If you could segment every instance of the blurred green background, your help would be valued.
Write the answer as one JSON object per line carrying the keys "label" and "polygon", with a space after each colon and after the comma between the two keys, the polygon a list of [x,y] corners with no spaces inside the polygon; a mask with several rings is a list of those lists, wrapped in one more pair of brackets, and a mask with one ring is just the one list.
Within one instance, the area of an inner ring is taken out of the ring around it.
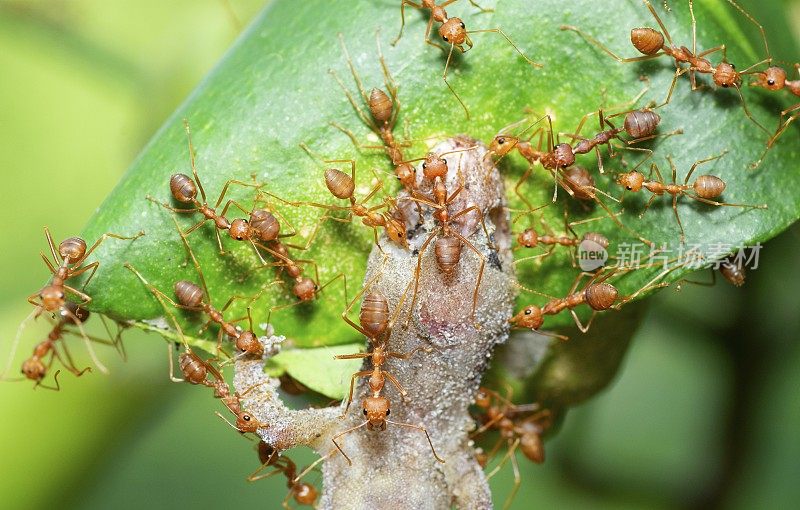
{"label": "blurred green background", "polygon": [[[560,434],[547,444],[548,460],[542,467],[522,462],[524,483],[513,507],[628,508],[796,508],[800,493],[800,354],[800,305],[795,286],[800,284],[800,230],[794,228],[764,246],[759,270],[751,273],[743,290],[721,282],[712,289],[687,285],[679,292],[669,289],[651,300],[650,311],[636,338],[621,375],[609,391],[570,413]],[[206,74],[263,5],[264,0],[45,0],[41,1],[0,1],[0,167],[5,185],[1,246],[4,258],[0,281],[0,361],[3,367],[18,324],[31,310],[24,298],[40,286],[48,273],[36,254],[47,248],[41,228],[48,224],[57,240],[77,233],[151,135]],[[251,484],[244,479],[257,465],[254,444],[236,435],[212,413],[220,407],[206,391],[168,382],[164,344],[158,336],[127,332],[128,363],[123,363],[112,350],[97,349],[113,373],[62,377],[62,392],[32,391],[28,383],[0,383],[0,508],[186,508],[237,507],[279,508],[286,490],[278,478]],[[770,30],[770,43],[779,59],[795,62],[800,38],[800,0],[744,2]],[[10,376],[47,330],[41,323],[27,328]],[[491,481],[500,505],[511,486],[510,468]],[[780,143],[797,143],[797,130],[791,130]],[[73,351],[85,362],[83,349],[73,341]],[[312,458],[300,451],[300,465]]]}

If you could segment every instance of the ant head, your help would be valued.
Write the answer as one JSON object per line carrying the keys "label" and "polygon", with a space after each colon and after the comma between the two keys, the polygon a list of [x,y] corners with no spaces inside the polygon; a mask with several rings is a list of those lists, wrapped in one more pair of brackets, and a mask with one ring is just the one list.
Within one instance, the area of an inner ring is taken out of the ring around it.
{"label": "ant head", "polygon": [[525,230],[519,234],[517,240],[519,245],[529,248],[537,246],[538,242],[538,233],[532,228],[530,228]]}
{"label": "ant head", "polygon": [[37,357],[31,357],[23,362],[21,370],[22,374],[27,378],[34,381],[40,381],[45,377],[47,369],[42,361]]}
{"label": "ant head", "polygon": [[196,308],[202,304],[204,297],[202,289],[194,283],[186,280],[182,280],[174,283],[174,292],[180,304],[187,307]]}
{"label": "ant head", "polygon": [[40,291],[39,296],[42,308],[49,312],[54,312],[62,307],[65,301],[65,297],[64,288],[61,286],[50,285],[45,287]]}
{"label": "ant head", "polygon": [[77,322],[83,323],[91,316],[89,311],[72,302],[66,302],[59,311],[59,314],[63,320],[74,324]]}
{"label": "ant head", "polygon": [[448,165],[446,160],[434,153],[428,153],[422,165],[423,172],[425,179],[433,180],[437,177],[445,178],[448,171]]}
{"label": "ant head", "polygon": [[415,183],[416,179],[416,175],[414,167],[408,163],[402,163],[395,168],[395,174],[398,180],[405,187],[412,187]]}
{"label": "ant head", "polygon": [[717,67],[713,75],[713,80],[716,85],[725,88],[732,86],[737,86],[740,80],[740,75],[736,70],[734,65],[726,62],[721,62]]}
{"label": "ant head", "polygon": [[352,197],[355,189],[355,184],[351,176],[337,169],[330,168],[325,170],[324,174],[326,186],[335,197],[342,199],[348,199]]}
{"label": "ant head", "polygon": [[613,285],[603,282],[605,283],[593,284],[586,288],[585,293],[587,304],[594,310],[600,311],[605,310],[611,307],[617,299],[618,295],[618,291]]}
{"label": "ant head", "polygon": [[239,350],[244,353],[259,357],[263,354],[263,348],[256,335],[251,331],[244,331],[236,338],[236,345]]}
{"label": "ant head", "polygon": [[292,291],[300,301],[309,301],[314,299],[316,293],[317,287],[316,283],[312,279],[305,277],[298,277]]}
{"label": "ant head", "polygon": [[781,89],[785,86],[786,78],[786,73],[784,69],[776,66],[773,66],[766,69],[764,72],[756,73],[756,80],[751,85],[759,86],[771,90],[777,90]]}
{"label": "ant head", "polygon": [[170,181],[170,190],[174,199],[180,202],[190,202],[194,200],[197,194],[197,187],[194,181],[189,176],[179,173],[171,176]]}
{"label": "ant head", "polygon": [[556,165],[560,168],[566,168],[574,164],[575,160],[575,155],[572,148],[569,144],[565,143],[560,143],[554,147],[553,152],[555,157]]}
{"label": "ant head", "polygon": [[474,453],[475,459],[478,464],[484,469],[488,463],[489,459],[488,455],[481,447],[476,447]]}
{"label": "ant head", "polygon": [[246,240],[250,239],[250,231],[251,229],[247,220],[242,218],[237,218],[232,221],[228,230],[230,237],[234,239],[239,241]]}
{"label": "ant head", "polygon": [[491,405],[491,396],[488,390],[482,387],[478,391],[475,397],[474,401],[476,406],[481,408],[486,409]]}
{"label": "ant head", "polygon": [[468,35],[463,22],[460,18],[450,18],[439,26],[439,33],[444,41],[457,47],[463,51],[462,47],[460,46],[466,43],[471,49],[472,43]]}
{"label": "ant head", "polygon": [[392,115],[393,105],[391,98],[383,91],[377,88],[373,88],[370,93],[368,101],[368,106],[373,117],[376,122],[381,123],[388,122]]}
{"label": "ant head", "polygon": [[523,328],[528,328],[534,330],[539,329],[543,324],[543,314],[541,308],[535,305],[529,305],[509,320],[512,325]]}
{"label": "ant head", "polygon": [[253,211],[250,215],[249,223],[252,230],[256,232],[258,236],[261,240],[266,242],[275,240],[277,238],[280,231],[280,223],[270,211],[262,209],[258,209]]}
{"label": "ant head", "polygon": [[388,398],[381,396],[375,396],[371,397],[368,397],[363,400],[363,413],[367,420],[369,429],[372,430],[376,429],[381,430],[385,430],[386,426],[386,420],[390,413],[390,403]]}
{"label": "ant head", "polygon": [[659,32],[649,27],[633,28],[630,36],[631,42],[638,51],[645,55],[653,55],[662,49],[664,42],[664,36]]}
{"label": "ant head", "polygon": [[315,487],[307,483],[298,483],[293,486],[292,491],[293,497],[298,504],[312,506],[317,498],[317,491]]}
{"label": "ant head", "polygon": [[243,433],[252,432],[256,432],[258,428],[263,428],[267,426],[267,425],[260,422],[254,417],[250,414],[246,412],[241,412],[237,414],[236,427],[239,431]]}
{"label": "ant head", "polygon": [[625,187],[629,191],[637,192],[640,191],[644,182],[644,175],[636,171],[620,174],[617,179],[617,183]]}
{"label": "ant head", "polygon": [[83,257],[86,251],[87,246],[85,241],[78,237],[70,237],[59,244],[59,255],[70,264],[73,264]]}
{"label": "ant head", "polygon": [[406,235],[406,227],[403,221],[390,217],[386,219],[386,223],[385,228],[387,236],[394,242],[402,247],[406,248],[408,247],[408,243]]}
{"label": "ant head", "polygon": [[489,152],[498,155],[499,157],[503,157],[516,147],[520,140],[516,137],[508,135],[497,135],[490,144],[489,148]]}

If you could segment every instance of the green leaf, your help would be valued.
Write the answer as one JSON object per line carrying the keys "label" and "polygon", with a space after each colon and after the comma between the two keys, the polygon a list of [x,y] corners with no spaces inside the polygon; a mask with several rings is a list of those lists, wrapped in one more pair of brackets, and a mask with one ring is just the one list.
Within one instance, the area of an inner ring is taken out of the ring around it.
{"label": "green leaf", "polygon": [[[663,100],[675,69],[667,58],[639,64],[619,64],[575,34],[559,30],[561,24],[577,25],[623,56],[637,56],[629,41],[630,27],[656,25],[647,9],[638,1],[539,1],[534,10],[526,0],[499,0],[494,14],[480,13],[466,1],[449,6],[450,15],[463,18],[469,29],[501,27],[530,58],[546,65],[533,70],[498,33],[473,34],[474,48],[464,55],[454,54],[448,79],[472,112],[469,121],[441,79],[446,54],[422,42],[428,14],[406,7],[405,35],[395,48],[388,44],[399,28],[400,14],[395,2],[339,2],[277,0],[270,5],[176,113],[160,129],[83,231],[89,241],[108,231],[129,234],[144,228],[147,235],[133,243],[109,240],[95,253],[102,264],[86,291],[94,297],[91,308],[119,318],[142,320],[164,315],[158,303],[122,264],[128,261],[168,296],[177,279],[197,279],[167,210],[144,199],[147,194],[169,202],[168,176],[190,170],[182,118],[190,122],[197,154],[197,168],[212,205],[227,179],[258,179],[268,191],[286,199],[335,203],[323,184],[323,166],[298,148],[302,142],[327,159],[358,159],[358,192],[368,191],[373,169],[387,175],[386,189],[396,190],[389,162],[381,151],[357,150],[346,136],[328,124],[334,120],[346,126],[367,144],[370,135],[327,70],[333,68],[356,94],[335,34],[341,32],[366,87],[383,86],[374,37],[379,28],[386,62],[400,88],[400,127],[407,126],[410,138],[436,141],[463,132],[488,143],[502,127],[525,118],[525,108],[552,115],[555,131],[572,132],[582,116],[604,106],[628,102],[644,87],[638,76],[647,74],[651,87],[640,103]],[[745,117],[735,90],[690,90],[687,76],[681,76],[671,103],[660,111],[662,132],[683,128],[684,134],[655,142],[655,163],[667,170],[665,155],[674,157],[680,181],[694,161],[730,150],[724,158],[702,168],[726,181],[725,201],[740,203],[769,203],[769,210],[712,207],[680,199],[678,209],[686,230],[687,244],[703,243],[701,250],[709,254],[717,244],[750,245],[773,237],[797,219],[800,211],[800,160],[796,128],[789,129],[756,172],[747,168],[763,151],[767,136]],[[212,302],[219,307],[232,295],[251,296],[277,278],[273,269],[258,269],[251,248],[223,238],[228,253],[220,257],[210,223],[188,236],[209,286]],[[340,279],[324,289],[316,302],[275,311],[270,317],[277,333],[290,335],[301,348],[353,343],[360,336],[339,317],[346,304]],[[359,223],[326,222],[311,247],[298,256],[316,261],[322,283],[343,272],[351,297],[361,284],[373,232]],[[698,48],[727,44],[729,59],[743,68],[760,59],[760,46],[744,36],[735,12],[725,2],[696,1]],[[677,251],[678,230],[668,198],[660,197],[641,219],[636,217],[648,197],[625,195],[623,221],[649,239]],[[521,282],[551,295],[565,295],[576,275],[566,251],[560,249],[540,265],[520,264]],[[766,126],[775,126],[778,112],[791,103],[787,96],[744,87],[743,93],[753,114]],[[293,208],[277,202],[273,204],[301,234],[292,243],[303,244],[323,211],[310,207]],[[255,324],[264,323],[271,307],[293,303],[286,275],[279,275],[280,284],[269,288],[253,310]],[[676,44],[692,45],[688,8],[676,2],[669,14],[656,5]],[[547,204],[552,192],[551,179],[539,168],[521,189],[532,204]],[[599,188],[620,196],[612,176],[621,169],[619,159],[606,159],[606,175],[597,174],[594,154],[579,159],[595,176]],[[611,250],[636,240],[607,220],[588,224],[578,231],[599,230],[611,240]],[[510,190],[528,166],[515,154],[500,162]],[[653,267],[627,276],[618,283],[623,294],[632,293],[660,270]],[[555,231],[562,230],[564,196],[558,204],[543,211]],[[572,205],[569,210],[572,221],[604,215],[602,209]],[[252,190],[240,188],[229,195],[249,207],[254,196]],[[572,319],[566,313],[548,320],[547,327],[568,325]],[[199,325],[204,320],[192,313],[176,312],[184,322]],[[182,214],[178,221],[184,229],[198,221],[197,215]],[[232,307],[231,317],[243,316],[245,300]],[[419,142],[407,153],[421,157],[427,148]],[[539,296],[522,295],[520,303],[543,303]],[[666,276],[673,281],[689,271],[680,269]],[[512,208],[521,206],[509,190]],[[637,163],[636,155],[625,155],[630,164]]]}
{"label": "green leaf", "polygon": [[287,374],[312,390],[334,399],[343,399],[349,394],[349,375],[358,371],[362,363],[362,359],[340,360],[335,359],[335,355],[350,354],[364,351],[364,344],[347,344],[328,347],[284,350],[266,361],[265,366],[265,372],[274,377]]}

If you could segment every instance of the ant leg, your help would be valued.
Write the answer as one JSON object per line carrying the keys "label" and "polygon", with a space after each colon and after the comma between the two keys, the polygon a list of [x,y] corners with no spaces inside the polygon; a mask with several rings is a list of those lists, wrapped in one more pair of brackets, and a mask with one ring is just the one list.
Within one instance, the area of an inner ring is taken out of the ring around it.
{"label": "ant leg", "polygon": [[[504,505],[503,510],[508,510],[516,496],[521,486],[521,477],[518,462],[514,451],[510,458],[514,480],[513,487]],[[517,439],[511,449],[515,451],[521,439]]]}
{"label": "ant leg", "polygon": [[414,280],[414,291],[413,291],[409,314],[404,327],[407,327],[411,320],[413,313],[418,291],[419,281],[421,273],[421,267],[422,261],[425,251],[432,240],[437,235],[442,231],[442,227],[440,227],[431,232],[431,233],[420,248],[417,255],[418,259],[413,278]]}
{"label": "ant leg", "polygon": [[584,326],[580,320],[576,312],[571,308],[570,313],[574,320],[579,330],[583,333],[587,333],[596,315],[596,312],[593,312],[591,317],[587,324]]}
{"label": "ant leg", "polygon": [[404,13],[404,9],[407,4],[413,7],[418,9],[422,9],[422,6],[410,0],[402,0],[400,10],[401,8],[401,28],[399,33],[395,40],[390,45],[395,46],[401,38],[403,34],[404,26],[405,22]]}
{"label": "ant leg", "polygon": [[554,251],[556,246],[552,245],[546,252],[535,255],[528,256],[517,259],[513,261],[514,268],[520,263],[531,260],[542,259],[549,257]]}
{"label": "ant leg", "polygon": [[53,265],[51,261],[42,253],[40,251],[40,255],[42,259],[47,266],[51,273],[54,274],[56,273],[56,269]]}
{"label": "ant leg", "polygon": [[249,216],[253,211],[247,209],[235,200],[228,200],[225,204],[219,216],[225,217],[226,216],[231,205],[232,205],[238,209],[243,213]]}
{"label": "ant leg", "polygon": [[407,423],[402,423],[389,420],[385,420],[390,424],[399,426],[418,430],[424,433],[428,441],[431,448],[433,454],[437,461],[441,463],[446,463],[443,459],[439,457],[434,448],[431,440],[430,436],[425,428],[419,425],[415,425]]}
{"label": "ant leg", "polygon": [[[351,376],[351,380],[349,394],[345,409],[339,419],[345,418],[352,402],[355,382],[358,378],[371,376],[373,370],[364,370],[355,373]],[[335,356],[335,359],[361,359],[371,357],[372,353],[356,353],[358,354],[344,355],[339,355]]]}
{"label": "ant leg", "polygon": [[165,202],[162,202],[153,197],[149,195],[146,195],[145,198],[150,201],[172,212],[177,213],[194,213],[199,211],[200,209],[199,207],[187,208],[176,208],[170,205]]}
{"label": "ant leg", "polygon": [[464,110],[468,120],[470,118],[469,111],[466,105],[447,80],[447,72],[452,58],[453,52],[455,45],[451,43],[444,71],[442,77],[446,85],[457,100]]}
{"label": "ant leg", "polygon": [[164,312],[168,315],[180,337],[183,341],[184,346],[188,349],[188,345],[186,342],[185,337],[179,324],[175,316],[166,305],[164,300],[168,301],[174,307],[183,309],[196,310],[189,307],[184,307],[183,305],[176,303],[168,296],[147,281],[140,272],[133,267],[130,263],[126,262],[123,266],[134,274],[138,278],[160,303]]}
{"label": "ant leg", "polygon": [[[202,270],[199,262],[195,256],[190,246],[186,237],[188,234],[182,232],[178,224],[175,216],[173,214],[172,218],[176,228],[180,236],[184,246],[188,254],[192,261],[204,289],[206,297],[210,300],[210,295]],[[218,239],[219,240],[218,230],[216,229]],[[221,239],[220,241],[220,248],[221,246]]]}
{"label": "ant leg", "polygon": [[61,370],[57,370],[54,375],[54,380],[55,386],[48,386],[41,383],[41,381],[37,382],[34,386],[34,389],[38,387],[55,391],[60,391],[60,385],[58,379],[59,374],[60,376]]}
{"label": "ant leg", "polygon": [[[668,90],[668,93],[664,101],[660,104],[652,108],[654,110],[665,106],[670,103],[678,78],[688,70],[676,66],[676,71],[672,81]],[[690,70],[690,76],[694,76],[693,72]]]}
{"label": "ant leg", "polygon": [[762,25],[757,22],[753,17],[736,2],[733,0],[728,0],[728,2],[750,21],[757,26],[761,34],[765,49],[765,53],[766,57],[765,62],[771,63],[772,59],[767,40],[765,31]]}
{"label": "ant leg", "polygon": [[13,363],[15,355],[19,345],[23,332],[29,321],[38,315],[40,309],[36,308],[19,324],[12,346],[6,366],[2,374],[0,374],[0,379],[5,379]]}
{"label": "ant leg", "polygon": [[544,65],[533,61],[522,52],[519,48],[508,36],[504,31],[499,28],[494,28],[490,29],[472,30],[467,33],[485,33],[489,32],[496,33],[500,35],[514,48],[517,53],[525,59],[528,63],[530,65],[537,68],[541,68],[545,66]]}
{"label": "ant leg", "polygon": [[334,78],[342,89],[351,105],[356,111],[361,120],[372,130],[377,133],[379,132],[378,127],[370,117],[368,117],[358,104],[352,95],[341,80],[336,72],[330,69],[329,72]]}
{"label": "ant leg", "polygon": [[188,120],[184,118],[183,121],[184,127],[187,137],[188,147],[190,158],[190,164],[194,178],[198,188],[200,191],[203,202],[206,203],[207,201],[205,192],[196,170],[195,157],[195,149],[194,149],[189,125]]}
{"label": "ant leg", "polygon": [[[728,150],[726,148],[718,155],[699,160],[694,163],[687,174],[684,180],[684,185],[686,185],[694,171],[698,167],[706,163],[714,161],[721,158],[727,154]],[[676,168],[670,156],[668,159],[673,171],[673,183],[675,182],[676,176]]]}
{"label": "ant leg", "polygon": [[361,424],[350,428],[338,434],[332,438],[332,441],[341,454],[344,456],[350,466],[352,466],[352,461],[347,455],[336,440],[341,437],[345,435],[355,431],[367,425],[370,422],[366,421]]}
{"label": "ant leg", "polygon": [[389,372],[383,371],[382,373],[396,388],[404,400],[405,400],[407,396],[407,392],[400,382],[391,374]]}
{"label": "ant leg", "polygon": [[[218,198],[215,204],[215,208],[219,207],[227,193],[230,185],[239,185],[239,186],[255,188],[256,190],[260,189],[263,185],[256,182],[247,182],[239,180],[234,179],[226,181]],[[221,214],[224,216],[224,213]]]}
{"label": "ant leg", "polygon": [[[663,32],[665,37],[671,46],[675,46],[667,29],[653,7],[649,0],[644,0],[644,2],[647,6],[651,13],[653,15]],[[689,1],[691,9],[692,4],[692,0]],[[692,17],[694,20],[693,12]]]}
{"label": "ant leg", "polygon": [[477,8],[482,12],[487,13],[491,12],[495,12],[495,9],[491,8],[484,8],[478,4],[478,3],[473,0],[468,0],[470,4]]}
{"label": "ant leg", "polygon": [[621,63],[640,62],[655,59],[665,54],[659,51],[659,52],[653,55],[647,55],[629,58],[623,58],[617,55],[593,37],[574,26],[568,25],[561,25],[560,28],[563,31],[571,31],[575,32],[585,39],[588,42],[594,45],[607,54],[615,60]]}
{"label": "ant leg", "polygon": [[740,207],[744,208],[767,209],[769,204],[748,204],[730,203],[720,202],[708,199],[689,193],[685,193],[685,196],[704,203],[715,206],[721,206]]}
{"label": "ant leg", "polygon": [[81,287],[82,291],[86,287],[91,280],[95,274],[97,269],[99,266],[99,261],[96,261],[70,273],[70,278],[78,276],[91,269],[91,272],[87,279],[84,282]]}
{"label": "ant leg", "polygon": [[67,346],[66,342],[60,343],[64,353],[64,359],[62,359],[61,355],[56,351],[54,346],[53,354],[66,369],[77,377],[81,376],[88,371],[91,372],[91,367],[87,367],[82,370],[78,370],[72,357]]}
{"label": "ant leg", "polygon": [[476,313],[479,288],[481,283],[486,261],[485,257],[472,243],[459,233],[455,231],[449,232],[458,238],[480,258],[480,263],[475,289],[473,293],[472,316],[473,324],[476,330],[480,330],[481,326],[476,321],[475,313]]}
{"label": "ant leg", "polygon": [[740,97],[740,99],[742,104],[743,110],[747,118],[768,135],[770,134],[768,130],[760,123],[753,116],[747,107],[745,99],[739,86],[735,86],[735,88]]}
{"label": "ant leg", "polygon": [[44,226],[44,230],[47,242],[54,260],[57,265],[60,258],[58,252],[56,249],[54,242],[48,227]]}
{"label": "ant leg", "polygon": [[[61,313],[65,313],[78,328],[85,342],[86,347],[92,361],[103,374],[108,374],[108,370],[102,362],[98,358],[89,338],[86,333],[81,320],[77,316],[67,309],[63,308]],[[69,287],[65,286],[66,290],[74,292],[80,295],[81,293]]]}
{"label": "ant leg", "polygon": [[139,231],[136,235],[132,236],[123,236],[118,234],[112,233],[106,233],[101,236],[84,254],[81,258],[74,262],[74,265],[78,266],[90,256],[92,252],[102,244],[105,240],[109,238],[113,238],[121,240],[135,240],[145,235],[144,231]]}

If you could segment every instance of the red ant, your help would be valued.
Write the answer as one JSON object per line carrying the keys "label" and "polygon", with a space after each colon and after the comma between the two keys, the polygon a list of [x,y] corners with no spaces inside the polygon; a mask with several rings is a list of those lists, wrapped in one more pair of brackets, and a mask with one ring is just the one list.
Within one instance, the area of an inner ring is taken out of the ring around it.
{"label": "red ant", "polygon": [[[551,255],[557,246],[574,247],[576,248],[583,243],[593,243],[593,246],[598,248],[607,249],[610,244],[608,238],[598,232],[588,232],[579,237],[572,228],[568,221],[567,212],[565,208],[564,217],[565,230],[572,235],[557,235],[551,230],[542,217],[541,222],[547,233],[543,235],[539,234],[534,228],[528,228],[518,234],[517,238],[518,248],[534,248],[540,245],[551,246],[546,252],[539,254],[516,259],[514,262],[515,265],[524,261],[545,258]],[[572,251],[573,266],[576,266],[575,261],[575,253]]]}
{"label": "red ant", "polygon": [[[175,213],[183,214],[199,212],[203,215],[203,219],[182,233],[188,235],[201,227],[208,221],[213,221],[220,254],[225,253],[219,231],[227,231],[232,239],[250,242],[261,263],[267,264],[258,249],[264,250],[276,259],[288,264],[288,259],[278,252],[269,248],[257,241],[274,241],[281,237],[293,236],[296,232],[280,234],[280,224],[270,211],[262,210],[248,210],[236,201],[229,198],[220,213],[215,212],[224,199],[231,185],[236,185],[258,189],[263,186],[255,182],[246,182],[233,179],[226,182],[213,208],[208,205],[205,192],[196,169],[195,154],[188,121],[184,120],[184,127],[186,132],[191,166],[193,178],[180,172],[170,177],[170,190],[173,197],[177,202],[193,205],[189,209],[173,207],[148,195],[148,199]],[[226,216],[231,205],[248,215],[250,219],[238,218],[229,220]],[[196,199],[199,190],[202,201]]]}
{"label": "red ant", "polygon": [[[59,391],[60,387],[58,376],[62,372],[58,369],[54,375],[54,386],[49,386],[42,383],[56,359],[61,363],[64,368],[78,377],[87,372],[91,372],[91,368],[87,367],[82,370],[78,370],[64,340],[66,334],[72,332],[68,326],[82,324],[90,317],[90,312],[72,302],[66,302],[58,312],[59,317],[45,339],[34,347],[31,357],[24,361],[21,368],[21,372],[25,378],[35,382],[34,388],[39,387]],[[20,336],[18,333],[13,346],[2,380],[22,380],[20,379],[6,379],[5,374],[9,370],[16,351]],[[119,349],[120,344],[118,334],[117,341],[113,342],[93,336],[87,335],[88,340],[115,346]],[[63,358],[56,348],[58,343],[62,346]],[[121,351],[124,357],[124,346]],[[45,359],[49,356],[49,360]]]}
{"label": "red ant", "polygon": [[[590,175],[579,170],[568,171],[576,163],[575,148],[566,142],[553,145],[554,139],[551,116],[545,115],[525,129],[520,135],[545,119],[548,123],[547,136],[547,146],[553,148],[548,151],[542,151],[544,132],[540,127],[526,141],[517,136],[502,134],[495,136],[491,143],[487,155],[492,154],[502,158],[515,149],[530,165],[514,187],[515,193],[528,206],[528,212],[523,214],[531,214],[545,206],[534,207],[519,190],[533,172],[536,162],[551,173],[555,181],[553,201],[556,202],[558,185],[564,188],[569,194],[581,199],[590,199],[599,204],[616,224],[636,237],[645,244],[653,246],[653,242],[646,239],[622,223],[617,216],[598,196],[599,194],[618,202],[618,200],[594,186]],[[535,150],[529,140],[539,133],[539,141]],[[579,142],[576,146],[588,152],[593,148]]]}
{"label": "red ant", "polygon": [[[61,242],[57,251],[48,227],[44,230],[53,261],[49,260],[43,252],[39,254],[53,275],[49,284],[27,298],[28,302],[37,307],[32,316],[36,318],[42,311],[57,312],[71,319],[78,328],[83,336],[92,360],[101,372],[107,373],[107,369],[97,358],[79,319],[66,305],[66,294],[73,294],[82,300],[78,305],[85,308],[93,299],[83,291],[94,275],[100,263],[97,261],[84,265],[85,260],[107,239],[112,238],[123,240],[134,240],[144,235],[143,231],[131,237],[110,233],[103,234],[91,247],[87,249],[87,243],[80,237],[71,237]],[[64,282],[81,275],[88,271],[91,271],[79,291]],[[21,331],[28,319],[19,327]]]}
{"label": "red ant", "polygon": [[403,397],[408,394],[398,380],[388,372],[381,370],[386,358],[407,359],[419,350],[428,350],[420,346],[407,353],[399,353],[386,350],[387,339],[378,341],[379,337],[390,335],[392,327],[402,307],[408,287],[399,301],[394,313],[390,318],[387,298],[376,292],[371,292],[365,297],[360,314],[361,326],[356,325],[347,316],[351,308],[361,295],[381,276],[380,272],[368,281],[343,313],[343,318],[358,331],[368,337],[373,347],[372,352],[336,356],[336,359],[359,359],[370,358],[373,366],[372,370],[365,370],[354,373],[351,380],[349,397],[342,416],[345,417],[352,401],[355,379],[368,376],[370,395],[362,400],[362,411],[366,419],[360,424],[344,430],[332,438],[333,443],[351,466],[352,462],[336,440],[363,427],[370,431],[374,430],[385,431],[388,424],[421,431],[425,434],[433,454],[437,461],[445,463],[436,452],[426,428],[418,425],[393,421],[387,418],[391,412],[389,398],[382,395],[385,380],[389,379]]}
{"label": "red ant", "polygon": [[[692,50],[684,46],[679,47],[675,46],[668,31],[649,0],[643,0],[663,32],[646,27],[631,30],[631,41],[634,46],[643,56],[631,58],[623,58],[618,56],[596,39],[573,26],[561,25],[560,29],[574,31],[616,60],[621,63],[638,62],[654,59],[666,55],[674,60],[676,71],[665,101],[657,107],[661,107],[669,103],[678,78],[688,71],[693,91],[698,89],[695,78],[695,73],[710,74],[715,85],[725,88],[734,87],[739,94],[745,115],[762,130],[767,131],[749,112],[740,88],[742,75],[751,74],[751,70],[760,65],[769,62],[770,58],[758,62],[740,72],[736,70],[734,65],[727,62],[725,44],[698,53],[696,47],[696,21],[693,9],[693,1],[689,0],[689,6],[692,22]],[[715,66],[704,57],[720,51],[724,52],[722,62]],[[689,68],[680,68],[681,63],[689,63]],[[665,38],[669,44],[665,45]]]}
{"label": "red ant", "polygon": [[[383,187],[383,182],[379,180],[366,196],[359,201],[355,199],[356,165],[355,160],[325,160],[325,163],[349,163],[351,168],[350,175],[335,168],[327,168],[324,173],[326,187],[334,197],[344,200],[349,200],[350,204],[346,206],[323,204],[313,202],[289,201],[267,192],[263,192],[291,206],[310,206],[335,211],[348,211],[348,215],[344,219],[326,215],[322,218],[348,223],[352,222],[353,216],[361,218],[364,225],[373,229],[375,244],[380,248],[378,237],[378,228],[384,228],[390,240],[403,247],[407,247],[406,230],[404,222],[387,213],[377,212],[389,206],[388,199],[376,206],[369,207],[365,204]],[[301,146],[313,157],[310,151],[305,145]]]}
{"label": "red ant", "polygon": [[[282,504],[283,508],[290,509],[288,503],[291,498],[301,505],[313,506],[318,496],[318,491],[313,485],[299,481],[300,477],[297,474],[297,466],[291,459],[283,455],[276,449],[262,440],[257,445],[258,457],[262,464],[246,480],[252,482],[280,474],[285,475],[289,491]],[[273,468],[264,475],[259,473],[266,468]]]}
{"label": "red ant", "polygon": [[[551,300],[542,307],[535,305],[527,305],[517,314],[508,321],[514,326],[534,330],[544,335],[567,341],[568,337],[549,332],[539,331],[544,322],[544,315],[555,315],[566,309],[569,310],[579,330],[583,333],[588,332],[597,311],[603,311],[611,308],[617,300],[619,293],[615,286],[605,282],[615,273],[612,271],[601,277],[600,273],[593,275],[591,279],[580,291],[576,291],[581,280],[588,273],[581,273],[574,281],[566,297],[560,298],[541,293],[518,285],[525,290],[548,298]],[[583,325],[574,309],[582,304],[586,304],[594,311],[587,325]]]}
{"label": "red ant", "polygon": [[[508,36],[505,32],[498,28],[474,30],[467,31],[464,22],[459,18],[449,18],[444,8],[458,0],[448,0],[438,5],[434,0],[422,0],[419,4],[409,0],[402,0],[401,7],[401,28],[397,37],[391,45],[395,46],[402,36],[405,21],[404,16],[404,9],[406,5],[419,9],[427,9],[431,11],[424,38],[426,43],[448,52],[448,56],[442,77],[445,83],[465,111],[466,119],[470,118],[468,108],[447,80],[447,73],[454,49],[458,49],[463,54],[474,46],[468,34],[492,32],[501,35],[528,64],[536,68],[540,68],[544,66],[533,61],[524,54]],[[449,51],[444,46],[429,39],[430,34],[434,21],[440,24],[438,31],[444,42],[450,45]],[[472,4],[484,11],[489,11],[477,5],[474,1],[470,0]],[[464,48],[465,43],[468,48]]]}
{"label": "red ant", "polygon": [[504,509],[509,508],[521,485],[521,478],[515,452],[519,448],[528,459],[537,464],[543,463],[545,455],[542,434],[552,425],[552,416],[550,411],[536,404],[528,404],[518,405],[511,402],[510,389],[506,398],[492,390],[482,387],[476,395],[475,404],[483,413],[481,418],[484,424],[470,436],[475,437],[495,428],[500,434],[500,438],[485,456],[487,461],[495,455],[505,442],[508,451],[497,466],[487,475],[487,479],[493,477],[507,461],[511,462],[514,478],[514,485],[504,505]]}
{"label": "red ant", "polygon": [[356,147],[374,149],[382,148],[395,166],[397,174],[409,170],[401,164],[405,159],[403,155],[403,144],[397,143],[393,132],[400,109],[397,86],[390,73],[381,50],[379,32],[375,32],[380,64],[384,77],[384,83],[388,94],[379,88],[374,88],[367,94],[350,56],[341,33],[339,35],[339,40],[349,68],[360,94],[367,105],[371,116],[366,115],[334,70],[329,71],[343,90],[348,100],[362,121],[383,141],[383,147],[362,146],[352,132],[335,122],[330,123],[335,127],[347,135]]}
{"label": "red ant", "polygon": [[[142,274],[129,263],[125,263],[124,267],[131,271],[140,280],[159,302],[165,312],[171,319],[179,335],[183,339],[184,351],[179,357],[179,365],[184,379],[174,377],[173,360],[173,344],[168,342],[169,366],[169,377],[174,382],[188,382],[195,385],[203,385],[213,389],[215,397],[220,399],[223,403],[236,417],[236,425],[229,424],[242,433],[253,432],[260,428],[267,428],[268,424],[262,423],[249,413],[241,409],[241,400],[250,390],[241,395],[237,392],[231,393],[230,388],[221,373],[208,361],[203,360],[193,352],[186,342],[182,330],[175,317],[166,305],[165,300],[177,308],[194,309],[203,306],[202,299],[202,291],[198,286],[193,289],[183,284],[194,285],[189,282],[176,282],[176,292],[180,297],[192,299],[188,302],[196,303],[199,295],[200,303],[194,308],[174,302],[165,294],[147,281]],[[205,305],[209,310],[214,311],[210,305]]]}
{"label": "red ant", "polygon": [[727,203],[711,200],[721,196],[725,189],[726,185],[724,181],[718,177],[711,175],[701,175],[690,186],[688,183],[695,169],[701,165],[718,159],[724,156],[728,151],[725,151],[719,155],[700,160],[695,162],[686,176],[683,184],[677,184],[677,169],[671,157],[667,157],[672,170],[672,184],[665,183],[657,164],[652,163],[650,175],[655,170],[657,181],[647,180],[644,175],[636,171],[619,174],[616,182],[630,192],[639,192],[644,188],[652,194],[640,216],[644,214],[656,198],[666,193],[672,196],[672,207],[681,232],[681,244],[685,241],[684,229],[678,213],[677,202],[679,196],[685,196],[709,205],[720,206],[766,209],[768,204],[752,205]]}

